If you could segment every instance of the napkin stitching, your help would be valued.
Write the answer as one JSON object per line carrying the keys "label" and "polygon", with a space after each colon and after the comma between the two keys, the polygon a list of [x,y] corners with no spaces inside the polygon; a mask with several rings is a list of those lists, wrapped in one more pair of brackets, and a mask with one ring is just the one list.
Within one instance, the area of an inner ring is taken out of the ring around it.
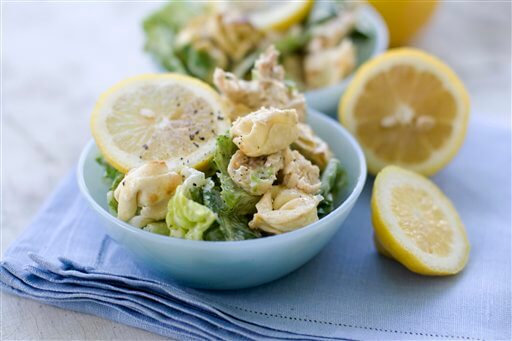
{"label": "napkin stitching", "polygon": [[431,337],[453,339],[476,340],[484,340],[467,336],[448,335],[417,332],[407,331],[403,331],[391,329],[371,327],[365,326],[361,326],[349,324],[318,320],[284,315],[262,312],[234,306],[229,305],[229,307],[239,310],[268,317],[275,317],[279,318],[292,320],[297,321],[314,323],[319,324],[323,324],[353,328],[393,333],[398,334],[402,334]]}

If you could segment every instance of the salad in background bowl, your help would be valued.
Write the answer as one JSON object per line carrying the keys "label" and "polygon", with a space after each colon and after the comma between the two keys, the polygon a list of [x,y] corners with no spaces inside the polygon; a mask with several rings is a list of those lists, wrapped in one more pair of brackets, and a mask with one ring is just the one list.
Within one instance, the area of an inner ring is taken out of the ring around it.
{"label": "salad in background bowl", "polygon": [[272,43],[280,53],[280,60],[286,70],[287,78],[305,93],[310,106],[324,112],[333,113],[337,106],[339,98],[354,70],[366,60],[384,51],[387,47],[387,28],[379,15],[371,6],[339,1],[321,1],[277,2],[273,4],[266,2],[224,2],[216,4],[171,1],[144,21],[144,29],[146,36],[146,51],[152,55],[160,66],[167,71],[185,73],[213,84],[213,72],[217,66],[232,73],[241,78],[250,78],[251,70],[257,57]]}

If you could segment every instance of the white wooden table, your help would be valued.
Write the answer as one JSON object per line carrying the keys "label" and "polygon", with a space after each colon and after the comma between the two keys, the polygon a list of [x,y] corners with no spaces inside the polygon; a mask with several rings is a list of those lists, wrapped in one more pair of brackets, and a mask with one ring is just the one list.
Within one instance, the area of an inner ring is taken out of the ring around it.
{"label": "white wooden table", "polygon": [[[2,216],[1,245],[3,251],[21,233],[53,188],[76,162],[81,149],[90,137],[88,122],[90,112],[99,93],[121,79],[138,74],[154,71],[154,66],[148,56],[143,53],[143,38],[140,20],[159,3],[90,3],[84,2],[68,3],[8,3],[2,5],[3,57],[2,79],[3,83],[2,169],[3,173],[2,193],[3,207]],[[436,54],[453,67],[467,85],[472,97],[472,115],[484,116],[493,124],[510,126],[511,56],[511,5],[507,2],[444,2],[432,22],[413,44]],[[160,336],[95,317],[59,309],[2,293],[1,316],[1,339],[129,339],[160,340]]]}

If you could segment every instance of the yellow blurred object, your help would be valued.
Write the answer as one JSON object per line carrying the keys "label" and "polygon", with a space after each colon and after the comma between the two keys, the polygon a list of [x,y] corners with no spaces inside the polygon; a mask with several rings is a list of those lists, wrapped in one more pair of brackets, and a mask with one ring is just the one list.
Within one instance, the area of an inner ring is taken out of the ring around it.
{"label": "yellow blurred object", "polygon": [[390,47],[402,46],[408,43],[413,36],[426,24],[432,16],[438,4],[438,0],[430,0],[426,1],[416,0],[394,1],[380,0],[369,0],[368,2],[382,15],[388,27],[390,38]]}
{"label": "yellow blurred object", "polygon": [[416,173],[394,166],[387,166],[377,176],[374,183],[371,202],[372,216],[372,221],[375,233],[374,242],[378,251],[385,256],[395,259],[413,272],[426,275],[449,275],[458,273],[463,269],[468,260],[470,247],[464,226],[453,204],[432,181]]}
{"label": "yellow blurred object", "polygon": [[295,0],[293,1],[221,1],[219,8],[224,9],[235,9],[247,14],[250,22],[255,26],[261,29],[266,30],[284,31],[301,22],[309,13],[314,4],[314,0]]}

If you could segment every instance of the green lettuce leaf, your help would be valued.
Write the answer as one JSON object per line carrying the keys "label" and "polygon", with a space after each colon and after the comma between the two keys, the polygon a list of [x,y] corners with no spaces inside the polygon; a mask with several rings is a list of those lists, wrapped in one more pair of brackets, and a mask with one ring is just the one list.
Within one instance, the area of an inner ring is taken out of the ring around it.
{"label": "green lettuce leaf", "polygon": [[227,175],[220,173],[218,175],[220,180],[221,192],[221,196],[227,208],[233,211],[237,212],[241,215],[252,214],[256,212],[256,208],[255,206],[258,202],[262,196],[251,195],[234,183],[232,179]]}
{"label": "green lettuce leaf", "polygon": [[213,165],[215,169],[223,174],[228,174],[227,170],[230,160],[232,156],[238,149],[236,145],[232,141],[232,139],[229,133],[222,135],[218,135],[216,143],[216,148],[213,159]]}
{"label": "green lettuce leaf", "polygon": [[141,229],[154,233],[169,236],[170,232],[170,231],[165,222],[153,222],[155,223],[150,223],[148,224],[144,227]]}
{"label": "green lettuce leaf", "polygon": [[248,193],[235,183],[233,181],[228,174],[227,170],[231,157],[237,151],[237,146],[232,141],[230,134],[225,134],[218,137],[213,160],[214,166],[218,172],[218,176],[220,181],[221,193],[221,197],[225,204],[227,209],[238,212],[241,215],[254,213],[256,210],[255,206],[261,196],[255,196]]}
{"label": "green lettuce leaf", "polygon": [[193,188],[198,187],[203,187],[206,181],[203,173],[193,169],[187,169],[183,172],[186,177],[185,181],[177,188],[175,193],[168,203],[168,211],[166,217],[166,223],[170,230],[170,235],[187,239],[202,240],[204,232],[209,228],[216,219],[215,213],[207,207],[197,202],[192,199]]}
{"label": "green lettuce leaf", "polygon": [[318,213],[319,217],[323,217],[332,211],[334,207],[334,202],[337,196],[343,187],[346,181],[346,174],[342,167],[340,161],[337,159],[333,158],[329,160],[329,161],[321,176],[321,186],[320,193],[323,198],[318,207]]}
{"label": "green lettuce leaf", "polygon": [[221,190],[211,179],[208,184],[203,187],[203,198],[204,204],[217,214],[217,220],[218,224],[209,233],[209,238],[217,238],[209,240],[239,240],[252,239],[261,237],[261,233],[248,227],[249,218],[235,210],[229,208],[222,198]]}
{"label": "green lettuce leaf", "polygon": [[96,162],[100,165],[105,168],[104,178],[110,182],[109,190],[107,193],[107,203],[111,211],[117,215],[118,203],[113,194],[114,191],[123,179],[125,175],[110,165],[105,160],[101,155],[96,158]]}
{"label": "green lettuce leaf", "polygon": [[189,73],[194,76],[203,80],[211,82],[213,73],[217,65],[216,60],[206,51],[202,50],[198,50],[188,44],[179,50],[179,54],[181,58],[184,62]]}
{"label": "green lettuce leaf", "polygon": [[187,73],[187,69],[179,57],[179,53],[176,49],[176,36],[178,31],[192,18],[203,13],[206,9],[204,5],[199,3],[174,0],[169,2],[166,6],[154,13],[144,21],[143,26],[146,36],[145,50],[149,52],[157,61],[160,65],[169,71]]}

